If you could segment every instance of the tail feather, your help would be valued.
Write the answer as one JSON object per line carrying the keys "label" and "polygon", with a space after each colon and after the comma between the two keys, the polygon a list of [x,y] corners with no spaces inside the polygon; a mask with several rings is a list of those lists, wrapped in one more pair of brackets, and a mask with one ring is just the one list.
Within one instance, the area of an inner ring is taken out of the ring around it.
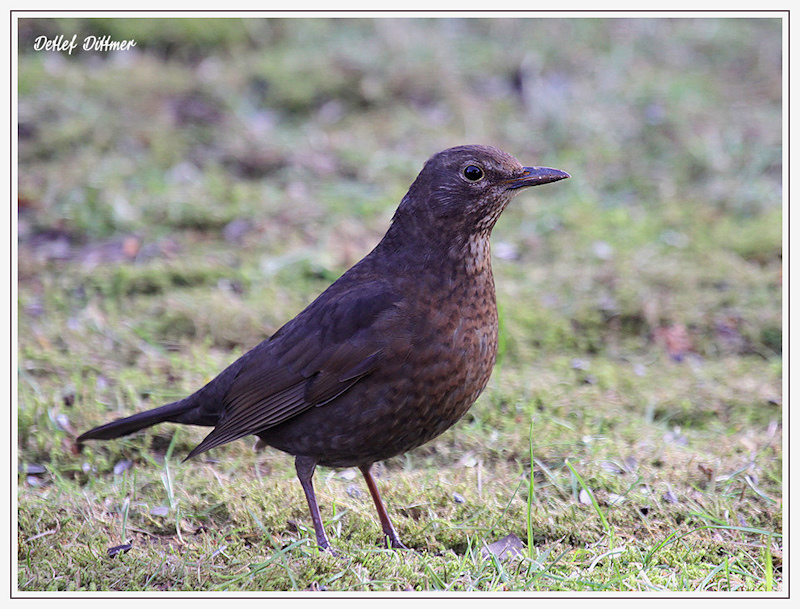
{"label": "tail feather", "polygon": [[148,427],[164,422],[171,422],[209,426],[215,426],[217,422],[215,417],[210,417],[205,413],[191,400],[187,398],[144,412],[110,422],[87,431],[76,439],[77,444],[81,444],[87,440],[107,440],[127,435]]}

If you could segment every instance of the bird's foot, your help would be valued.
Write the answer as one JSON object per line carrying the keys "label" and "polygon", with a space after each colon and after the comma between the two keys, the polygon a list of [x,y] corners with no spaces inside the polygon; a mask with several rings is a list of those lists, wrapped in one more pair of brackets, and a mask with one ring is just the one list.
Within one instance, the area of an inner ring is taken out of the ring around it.
{"label": "bird's foot", "polygon": [[333,548],[323,530],[323,535],[317,535],[317,546],[320,551],[333,556],[339,556],[339,553]]}
{"label": "bird's foot", "polygon": [[401,540],[395,535],[386,535],[385,539],[387,547],[393,549],[397,549],[408,550],[409,548],[401,542]]}

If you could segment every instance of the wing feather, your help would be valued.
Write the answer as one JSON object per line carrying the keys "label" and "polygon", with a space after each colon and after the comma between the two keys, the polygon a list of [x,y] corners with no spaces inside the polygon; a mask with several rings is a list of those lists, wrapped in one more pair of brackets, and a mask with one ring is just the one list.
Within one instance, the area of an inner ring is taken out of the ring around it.
{"label": "wing feather", "polygon": [[391,290],[385,282],[376,281],[323,297],[327,292],[279,331],[261,348],[257,348],[243,364],[224,395],[222,413],[218,425],[190,454],[188,458],[217,446],[278,425],[313,407],[323,406],[346,392],[360,380],[375,370],[386,356],[388,327],[397,322],[400,296]]}

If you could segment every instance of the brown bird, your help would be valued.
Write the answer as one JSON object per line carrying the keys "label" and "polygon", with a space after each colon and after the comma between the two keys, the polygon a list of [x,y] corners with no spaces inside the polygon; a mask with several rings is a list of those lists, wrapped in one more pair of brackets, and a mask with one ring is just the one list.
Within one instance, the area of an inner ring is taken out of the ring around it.
{"label": "brown bird", "polygon": [[568,178],[566,172],[544,167],[524,167],[510,155],[493,147],[472,145],[446,149],[430,158],[403,198],[384,237],[374,249],[275,334],[246,353],[197,392],[181,400],[92,429],[76,439],[79,445],[87,440],[116,438],[165,421],[215,427],[187,458],[248,435],[258,436],[257,448],[268,445],[295,456],[296,471],[308,503],[319,547],[330,550],[311,481],[316,466],[360,467],[374,501],[387,542],[394,548],[404,548],[383,504],[370,470],[373,464],[418,447],[443,433],[464,415],[486,386],[496,358],[498,322],[490,254],[490,234],[501,213],[519,190]]}

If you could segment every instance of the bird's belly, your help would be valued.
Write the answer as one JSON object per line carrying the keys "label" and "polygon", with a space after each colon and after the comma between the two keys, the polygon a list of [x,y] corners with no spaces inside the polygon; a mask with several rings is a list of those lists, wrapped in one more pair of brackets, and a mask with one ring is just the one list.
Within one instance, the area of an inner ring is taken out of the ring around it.
{"label": "bird's belly", "polygon": [[309,410],[279,426],[258,434],[265,443],[291,454],[313,456],[322,465],[341,467],[363,465],[392,457],[422,445],[447,430],[464,415],[486,386],[495,361],[497,342],[496,312],[493,308],[480,319],[457,317],[435,327],[435,332],[423,333],[414,348],[387,358],[383,365],[335,400]]}

